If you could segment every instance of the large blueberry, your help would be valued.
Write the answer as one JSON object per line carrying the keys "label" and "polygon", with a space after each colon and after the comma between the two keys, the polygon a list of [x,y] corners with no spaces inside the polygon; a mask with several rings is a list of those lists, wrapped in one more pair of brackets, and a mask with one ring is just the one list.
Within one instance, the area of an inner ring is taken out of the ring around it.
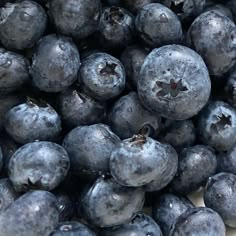
{"label": "large blueberry", "polygon": [[95,124],[88,126],[80,126],[72,130],[65,138],[63,142],[63,146],[69,154],[71,162],[72,171],[77,175],[92,175],[101,174],[101,173],[105,174],[109,172],[109,162],[111,153],[116,146],[120,143],[119,137],[113,133],[107,125],[99,124]]}
{"label": "large blueberry", "polygon": [[24,0],[26,1],[18,1],[15,3],[7,3],[4,7],[0,8],[0,41],[6,48],[22,50],[23,49],[32,47],[43,35],[47,25],[47,15],[43,8],[36,2],[32,1]]}
{"label": "large blueberry", "polygon": [[52,35],[48,35],[43,38],[38,44],[32,60],[32,66],[30,72],[34,85],[41,90],[47,92],[59,92],[68,87],[74,82],[77,78],[78,71],[80,67],[80,58],[79,53],[74,43],[68,38],[60,36]]}
{"label": "large blueberry", "polygon": [[140,188],[135,188],[125,187],[120,185],[112,179],[108,179],[101,177],[91,186],[81,199],[81,205],[84,218],[93,225],[101,227],[110,227],[120,225],[128,222],[134,218],[136,214],[142,210],[144,199],[144,191]]}
{"label": "large blueberry", "polygon": [[170,45],[155,49],[145,59],[140,72],[138,83],[138,91],[141,101],[146,108],[151,111],[170,119],[182,120],[187,119],[197,114],[206,104],[209,98],[211,90],[211,83],[206,65],[200,56],[196,52],[184,46],[176,45]]}
{"label": "large blueberry", "polygon": [[19,192],[25,192],[29,190],[34,189],[51,190],[58,186],[65,178],[68,172],[70,165],[70,161],[67,152],[59,145],[54,143],[41,141],[41,142],[28,143],[17,150],[13,155],[10,160],[8,167],[9,173],[9,177],[15,189]]}
{"label": "large blueberry", "polygon": [[55,25],[58,32],[62,34],[74,37],[78,39],[84,38],[95,32],[98,26],[98,22],[100,17],[101,9],[101,5],[100,0],[92,0],[94,1],[86,0],[52,0],[50,3],[50,15],[52,20]]}
{"label": "large blueberry", "polygon": [[5,116],[5,124],[4,126],[8,134],[17,142],[23,144],[31,142],[38,140],[47,141],[55,140],[61,131],[61,121],[59,116],[57,113],[49,104],[39,103],[30,100],[27,102],[14,107],[10,110],[8,112]]}
{"label": "large blueberry", "polygon": [[157,115],[153,114],[144,108],[141,103],[138,96],[136,92],[130,92],[129,94],[118,99],[112,107],[109,113],[108,118],[109,123],[112,129],[119,137],[123,139],[132,137],[134,134],[143,133],[150,136],[156,136],[160,128],[160,119]]}

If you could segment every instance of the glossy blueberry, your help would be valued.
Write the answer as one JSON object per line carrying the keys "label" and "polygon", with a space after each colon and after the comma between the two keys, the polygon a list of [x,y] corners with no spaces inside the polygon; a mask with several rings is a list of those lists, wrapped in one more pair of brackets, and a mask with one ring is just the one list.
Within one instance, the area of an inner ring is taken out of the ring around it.
{"label": "glossy blueberry", "polygon": [[104,9],[101,16],[98,29],[100,34],[100,41],[102,46],[108,48],[125,47],[123,46],[130,45],[134,41],[135,35],[134,17],[130,12],[123,8],[119,7],[112,6]]}
{"label": "glossy blueberry", "polygon": [[87,175],[105,174],[109,172],[109,162],[111,153],[116,146],[120,143],[119,137],[113,133],[107,125],[99,124],[96,124],[88,126],[80,126],[72,130],[65,138],[63,142],[63,146],[69,154],[71,162],[71,167],[74,174],[79,175]]}
{"label": "glossy blueberry", "polygon": [[59,145],[51,142],[39,141],[40,142],[29,143],[23,146],[16,151],[11,158],[8,167],[9,177],[16,191],[21,192],[25,192],[29,190],[34,189],[51,190],[58,186],[65,178],[68,172],[70,165],[70,161],[67,152]]}
{"label": "glossy blueberry", "polygon": [[8,134],[17,142],[23,144],[31,142],[38,140],[47,141],[55,140],[61,131],[61,121],[59,116],[55,110],[48,104],[42,103],[38,103],[30,100],[27,102],[14,107],[10,110],[9,110],[5,116],[5,124],[4,126]]}
{"label": "glossy blueberry", "polygon": [[206,7],[204,11],[211,11],[213,10],[218,12],[226,16],[233,21],[233,16],[231,10],[226,6],[222,4],[213,4],[213,5]]}
{"label": "glossy blueberry", "polygon": [[79,222],[75,221],[67,221],[65,222],[60,222],[55,229],[50,235],[51,236],[96,236],[97,234],[86,225],[83,224]]}
{"label": "glossy blueberry", "polygon": [[234,107],[236,107],[236,68],[233,68],[233,69],[230,74],[228,78],[227,77],[227,81],[225,87],[225,92],[226,98],[228,103]]}
{"label": "glossy blueberry", "polygon": [[177,173],[172,182],[171,187],[177,192],[184,194],[188,194],[198,189],[202,186],[204,186],[210,176],[212,176],[216,173],[217,165],[217,159],[214,153],[211,149],[206,146],[202,145],[197,145],[192,147],[187,148],[182,151],[179,156],[178,169]]}
{"label": "glossy blueberry", "polygon": [[28,82],[30,78],[29,75],[29,68],[30,64],[28,60],[23,56],[17,53],[16,53],[0,48],[0,93],[7,93],[15,91],[21,88],[24,84]]}
{"label": "glossy blueberry", "polygon": [[160,126],[160,117],[151,113],[143,107],[139,99],[138,95],[134,92],[130,92],[129,94],[122,97],[115,102],[110,111],[108,117],[109,123],[113,131],[122,139],[129,138],[133,136],[134,134],[143,133],[150,136],[156,136],[159,130]]}
{"label": "glossy blueberry", "polygon": [[152,214],[153,218],[160,226],[164,236],[169,236],[170,231],[172,226],[177,219],[182,214],[190,208],[193,208],[194,206],[187,198],[180,196],[168,193],[167,193],[160,196],[155,203],[152,210]]}
{"label": "glossy blueberry", "polygon": [[[235,63],[236,59],[236,28],[234,22],[227,17],[216,11],[208,11],[204,13],[197,17],[191,26],[188,31],[188,45],[201,55],[205,62],[209,70],[209,74],[220,77],[221,76],[230,70]],[[218,58],[218,60],[215,59]]]}
{"label": "glossy blueberry", "polygon": [[196,130],[194,125],[192,121],[190,120],[185,120],[181,121],[176,121],[172,122],[172,124],[162,131],[158,139],[162,142],[167,143],[173,146],[178,152],[181,151],[185,148],[191,146],[195,143],[196,139]]}
{"label": "glossy blueberry", "polygon": [[52,0],[49,7],[51,19],[55,26],[58,32],[64,35],[71,36],[77,39],[85,38],[95,32],[98,26],[101,10],[101,5],[100,0],[92,0],[94,1],[86,0],[66,0],[68,1],[60,0]]}
{"label": "glossy blueberry", "polygon": [[220,216],[214,211],[212,209],[203,207],[198,207],[200,208],[193,208],[189,209],[178,218],[173,226],[173,227],[170,233],[170,236],[180,236],[184,235],[193,236],[197,235],[198,236],[225,236],[226,231],[224,223]]}
{"label": "glossy blueberry", "polygon": [[160,2],[171,9],[172,11],[176,13],[179,18],[184,22],[188,22],[194,19],[203,12],[204,8],[206,4],[206,0],[161,0]]}
{"label": "glossy blueberry", "polygon": [[206,104],[209,98],[211,90],[211,83],[207,69],[201,57],[194,51],[184,46],[176,45],[169,45],[153,50],[146,58],[142,66],[138,82],[138,93],[141,101],[146,108],[147,109],[157,114],[170,119],[182,120],[187,119],[197,114]]}
{"label": "glossy blueberry", "polygon": [[45,191],[32,191],[25,194],[19,198],[8,207],[5,211],[1,213],[0,218],[0,229],[1,227],[0,236],[34,236],[49,235],[58,223],[59,213],[57,207],[57,201],[54,195],[49,192]]}
{"label": "glossy blueberry", "polygon": [[155,180],[155,179],[162,178],[162,176],[168,167],[168,159],[177,159],[177,155],[174,149],[171,152],[167,151],[167,147],[158,142],[151,138],[140,135],[134,135],[132,138],[124,140],[113,150],[111,155],[110,162],[110,168],[111,174],[116,181],[122,185],[136,187],[144,185],[149,183]]}
{"label": "glossy blueberry", "polygon": [[84,91],[88,94],[95,99],[99,100],[104,101],[108,100],[117,96],[124,90],[126,81],[125,72],[124,67],[119,60],[112,56],[108,54],[104,53],[96,53],[91,55],[84,59],[79,72],[79,80],[82,84]]}
{"label": "glossy blueberry", "polygon": [[0,41],[6,48],[22,50],[23,49],[32,47],[43,35],[47,25],[47,16],[44,10],[40,5],[33,1],[21,1],[14,3],[8,3],[3,6],[0,10]]}
{"label": "glossy blueberry", "polygon": [[83,215],[86,220],[93,225],[101,227],[110,227],[119,225],[124,224],[128,222],[133,219],[138,212],[140,212],[143,206],[144,198],[144,191],[140,188],[135,188],[125,187],[120,185],[112,179],[105,179],[101,177],[92,185],[84,195],[81,200],[81,204]]}
{"label": "glossy blueberry", "polygon": [[105,105],[91,98],[77,89],[69,89],[63,92],[62,92],[58,99],[60,114],[64,123],[65,124],[69,127],[75,127],[81,125],[89,125],[101,122],[103,119],[105,115]]}
{"label": "glossy blueberry", "polygon": [[149,46],[154,48],[169,44],[179,43],[182,38],[182,28],[181,23],[178,18],[176,14],[174,13],[168,8],[158,3],[150,3],[152,4],[145,5],[139,12],[135,20],[135,25],[139,36],[143,42]]}
{"label": "glossy blueberry", "polygon": [[146,192],[150,192],[159,191],[168,185],[174,177],[177,171],[178,163],[178,156],[176,152],[171,145],[167,144],[162,144],[162,145],[165,149],[166,153],[166,157],[167,161],[165,170],[151,182],[144,186],[144,188]]}
{"label": "glossy blueberry", "polygon": [[233,147],[236,142],[236,138],[235,134],[236,130],[236,111],[230,106],[226,103],[221,101],[217,101],[215,102],[210,102],[204,109],[200,114],[198,120],[198,125],[197,127],[199,135],[199,138],[204,144],[209,145],[216,149],[218,151],[226,151]]}
{"label": "glossy blueberry", "polygon": [[77,78],[78,71],[80,67],[80,60],[79,53],[76,47],[70,39],[60,36],[52,35],[48,35],[38,42],[37,48],[33,56],[32,62],[32,66],[30,72],[34,85],[39,89],[46,92],[59,92],[68,87],[74,82]]}
{"label": "glossy blueberry", "polygon": [[135,218],[128,223],[118,226],[106,229],[103,230],[101,236],[132,236],[162,236],[162,233],[159,226],[156,223],[151,217],[143,213],[140,213],[135,216]]}
{"label": "glossy blueberry", "polygon": [[232,227],[236,227],[236,175],[222,172],[210,178],[209,179],[204,192],[204,202],[206,206],[218,212],[224,221],[225,224]]}
{"label": "glossy blueberry", "polygon": [[0,180],[0,213],[2,213],[8,206],[14,202],[19,195],[20,194],[17,194],[8,178],[5,178]]}
{"label": "glossy blueberry", "polygon": [[135,46],[130,46],[126,48],[123,52],[121,56],[121,61],[123,64],[124,65],[127,77],[127,80],[128,84],[136,90],[137,86],[137,82],[139,75],[140,70],[143,63],[145,59],[149,52],[149,50],[137,45],[133,45]]}

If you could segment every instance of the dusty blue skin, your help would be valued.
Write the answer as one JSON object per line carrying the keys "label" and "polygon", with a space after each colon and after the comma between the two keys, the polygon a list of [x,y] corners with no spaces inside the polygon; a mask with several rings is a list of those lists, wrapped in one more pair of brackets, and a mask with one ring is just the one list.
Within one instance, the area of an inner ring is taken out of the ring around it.
{"label": "dusty blue skin", "polygon": [[161,142],[170,144],[171,145],[179,152],[183,150],[185,148],[191,146],[195,143],[196,139],[196,130],[194,125],[192,121],[190,120],[185,120],[181,121],[175,121],[169,126],[162,131],[158,138]]}
{"label": "dusty blue skin", "polygon": [[86,0],[66,0],[68,1],[60,0],[52,0],[49,6],[50,14],[52,21],[53,21],[58,32],[64,35],[71,36],[77,39],[81,39],[87,37],[96,31],[101,11],[101,5],[100,0],[92,0],[94,1]]}
{"label": "dusty blue skin", "polygon": [[14,189],[9,179],[7,178],[5,178],[0,180],[0,213],[1,213],[11,204],[19,197],[19,195]]}
{"label": "dusty blue skin", "polygon": [[60,222],[50,236],[96,236],[97,234],[87,226],[79,222],[75,221],[69,221],[65,222]]}
{"label": "dusty blue skin", "polygon": [[135,26],[139,36],[144,43],[149,46],[153,48],[159,47],[165,45],[177,43],[178,44],[181,40],[183,35],[181,23],[178,18],[177,15],[168,8],[161,4],[157,3],[153,3],[146,5],[141,9],[136,17],[135,22]]}
{"label": "dusty blue skin", "polygon": [[206,0],[160,0],[161,3],[168,7],[174,12],[178,15],[177,16],[182,20],[180,21],[187,22],[191,21],[194,19],[203,12],[204,8],[206,4]]}
{"label": "dusty blue skin", "polygon": [[102,101],[106,101],[117,96],[124,90],[126,81],[125,72],[124,67],[119,60],[112,56],[106,53],[94,53],[83,60],[79,73],[79,81],[82,85],[85,92],[95,99]]}
{"label": "dusty blue skin", "polygon": [[119,7],[112,6],[104,9],[101,16],[98,29],[99,31],[100,41],[102,46],[106,48],[111,48],[124,47],[128,45],[132,44],[135,38],[135,34],[134,17],[130,12],[123,8]]}
{"label": "dusty blue skin", "polygon": [[227,81],[224,90],[225,88],[226,99],[228,103],[234,107],[236,107],[236,68],[233,68],[228,78],[227,77]]}
{"label": "dusty blue skin", "polygon": [[19,143],[24,144],[38,140],[45,141],[51,141],[57,138],[61,131],[61,121],[59,116],[55,110],[48,104],[38,104],[32,100],[14,107],[10,110],[9,110],[5,116],[5,122],[4,126],[7,132],[15,141]]}
{"label": "dusty blue skin", "polygon": [[62,117],[63,122],[69,127],[76,127],[80,125],[89,125],[101,122],[103,119],[105,115],[105,105],[91,98],[77,89],[69,89],[60,94],[60,95],[58,99],[59,108],[60,110],[60,114]]}
{"label": "dusty blue skin", "polygon": [[116,181],[122,185],[135,187],[142,186],[151,182],[157,179],[161,179],[163,175],[168,168],[168,163],[169,159],[177,160],[177,154],[173,148],[171,151],[165,146],[151,138],[140,135],[134,135],[132,138],[123,140],[112,152],[110,159],[110,168],[111,174]]}
{"label": "dusty blue skin", "polygon": [[209,98],[211,90],[211,83],[207,68],[202,59],[196,52],[184,46],[176,45],[169,45],[156,49],[154,49],[145,59],[140,72],[138,83],[138,94],[143,105],[150,111],[169,119],[182,120],[187,119],[197,114],[206,104]]}
{"label": "dusty blue skin", "polygon": [[179,156],[178,169],[177,173],[171,183],[171,187],[177,192],[185,195],[197,190],[202,186],[204,186],[207,181],[209,177],[213,176],[216,172],[217,166],[217,159],[215,154],[213,150],[206,146],[202,145],[197,145],[192,147],[187,148],[182,151]]}
{"label": "dusty blue skin", "polygon": [[140,11],[145,5],[155,2],[159,2],[156,0],[121,0],[121,2],[124,6],[126,8],[132,12],[134,13],[138,13],[138,11]]}
{"label": "dusty blue skin", "polygon": [[205,188],[204,195],[204,202],[206,206],[218,212],[224,221],[225,224],[231,227],[236,227],[236,175],[230,174],[232,173],[226,173],[222,172],[218,174],[217,174],[209,179]]}
{"label": "dusty blue skin", "polygon": [[21,88],[25,83],[29,82],[30,79],[29,74],[29,68],[30,64],[28,60],[23,56],[17,53],[16,53],[0,48],[0,79],[1,77],[0,84],[0,93],[7,93],[15,91]]}
{"label": "dusty blue skin", "polygon": [[233,21],[233,16],[231,10],[226,6],[222,4],[214,4],[212,5],[211,5],[205,8],[204,11],[204,12],[207,11],[211,11],[213,10],[218,12],[226,16]]}
{"label": "dusty blue skin", "polygon": [[138,213],[133,220],[128,223],[124,224],[120,226],[105,229],[98,235],[103,236],[131,236],[129,235],[136,236],[162,236],[162,232],[161,232],[160,228],[151,217],[143,213]]}
{"label": "dusty blue skin", "polygon": [[[188,39],[188,45],[201,55],[205,62],[209,70],[209,74],[219,77],[223,75],[231,69],[235,63],[236,59],[236,28],[234,22],[227,17],[216,11],[209,11],[202,14],[197,18],[195,20],[189,29],[187,37]],[[219,60],[215,60],[216,57]]]}
{"label": "dusty blue skin", "polygon": [[134,45],[126,48],[123,52],[121,56],[121,61],[123,64],[125,68],[127,78],[127,82],[129,86],[130,86],[136,90],[137,88],[137,83],[140,70],[143,63],[145,59],[149,52],[150,51],[138,45]]}
{"label": "dusty blue skin", "polygon": [[52,231],[58,223],[59,215],[57,201],[54,195],[49,192],[45,191],[32,191],[25,194],[19,198],[6,209],[0,216],[0,228],[1,226],[0,236],[34,236],[49,236]]}
{"label": "dusty blue skin", "polygon": [[112,179],[106,179],[101,177],[91,186],[81,199],[80,205],[82,208],[83,216],[87,221],[93,225],[101,227],[110,227],[119,225],[124,224],[128,222],[134,218],[136,214],[142,210],[144,199],[144,191],[140,188],[135,188],[125,187],[120,185]]}
{"label": "dusty blue skin", "polygon": [[59,185],[65,178],[69,170],[70,166],[70,162],[69,157],[67,153],[60,145],[50,142],[38,141],[40,142],[29,143],[23,146],[16,151],[11,158],[8,167],[8,171],[9,177],[14,187],[17,192],[25,192],[33,189],[40,190],[46,190],[50,191]]}
{"label": "dusty blue skin", "polygon": [[225,236],[226,231],[224,223],[220,216],[214,211],[213,210],[209,208],[200,207],[198,208],[193,208],[189,209],[179,217],[173,226],[173,227],[170,233],[170,236],[180,236],[184,235],[193,236]]}
{"label": "dusty blue skin", "polygon": [[170,231],[172,226],[177,219],[182,214],[190,208],[193,208],[194,206],[187,198],[172,194],[167,193],[160,196],[155,203],[152,210],[152,216],[155,221],[159,224],[163,233],[163,236],[169,236]]}
{"label": "dusty blue skin", "polygon": [[59,92],[70,86],[77,78],[78,71],[80,67],[80,58],[79,53],[74,43],[68,38],[61,36],[51,35],[47,35],[38,42],[36,50],[33,56],[32,62],[32,66],[30,72],[34,85],[39,89],[46,92]]}
{"label": "dusty blue skin", "polygon": [[236,110],[226,103],[221,101],[215,101],[217,102],[212,102],[208,104],[200,114],[198,120],[197,131],[198,129],[199,139],[206,145],[210,145],[218,151],[225,151],[229,150],[234,146],[236,142],[236,138],[235,134],[236,130]]}
{"label": "dusty blue skin", "polygon": [[63,146],[69,154],[71,162],[71,167],[74,174],[79,175],[90,175],[105,174],[109,172],[109,162],[111,153],[114,148],[120,143],[120,139],[117,135],[113,133],[107,125],[99,124],[87,126],[80,126],[72,130],[65,138],[63,142]]}
{"label": "dusty blue skin", "polygon": [[138,95],[134,92],[130,92],[128,95],[124,96],[117,100],[111,109],[108,115],[108,121],[110,125],[112,130],[122,139],[130,138],[135,134],[144,133],[150,136],[156,136],[160,128],[160,117],[151,113],[143,107],[139,99]]}
{"label": "dusty blue skin", "polygon": [[0,9],[0,19],[1,17],[0,26],[0,40],[4,47],[11,49],[15,49],[20,50],[27,48],[31,48],[43,35],[47,25],[47,15],[43,8],[37,3],[33,1],[21,1],[14,3],[9,3],[5,4],[3,8]]}

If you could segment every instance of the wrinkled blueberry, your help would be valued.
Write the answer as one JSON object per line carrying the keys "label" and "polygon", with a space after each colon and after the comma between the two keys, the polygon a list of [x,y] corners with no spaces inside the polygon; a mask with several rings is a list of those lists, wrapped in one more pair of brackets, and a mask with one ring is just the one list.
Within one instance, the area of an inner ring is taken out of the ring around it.
{"label": "wrinkled blueberry", "polygon": [[66,151],[59,145],[54,143],[41,141],[41,142],[28,143],[20,148],[15,152],[11,158],[8,166],[9,172],[9,177],[16,191],[21,192],[25,192],[34,189],[51,190],[58,186],[65,178],[68,172],[70,165],[69,157]]}
{"label": "wrinkled blueberry", "polygon": [[209,98],[211,90],[211,84],[208,71],[201,57],[192,50],[186,47],[178,45],[168,45],[154,50],[147,56],[141,69],[138,84],[138,91],[141,101],[146,108],[151,111],[170,119],[182,120],[187,119],[197,114],[206,104]]}
{"label": "wrinkled blueberry", "polygon": [[41,90],[47,92],[59,92],[68,87],[74,82],[77,78],[78,71],[80,67],[80,60],[79,53],[76,47],[70,39],[60,36],[52,35],[48,35],[38,42],[37,48],[33,56],[32,62],[32,66],[30,72],[34,85]]}
{"label": "wrinkled blueberry", "polygon": [[0,41],[6,48],[22,50],[23,49],[32,47],[43,35],[47,25],[47,16],[44,10],[40,5],[33,1],[21,1],[14,3],[8,3],[3,6],[5,7],[0,8]]}

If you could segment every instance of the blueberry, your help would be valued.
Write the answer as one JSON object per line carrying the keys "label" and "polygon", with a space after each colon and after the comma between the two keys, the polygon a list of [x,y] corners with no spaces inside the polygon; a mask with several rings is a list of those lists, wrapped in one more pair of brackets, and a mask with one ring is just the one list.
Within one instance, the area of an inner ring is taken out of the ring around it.
{"label": "blueberry", "polygon": [[177,171],[178,163],[178,157],[176,153],[176,152],[171,145],[167,144],[162,144],[162,145],[165,149],[166,153],[166,157],[168,157],[168,161],[167,161],[165,170],[162,173],[162,174],[157,177],[151,182],[144,186],[144,188],[146,192],[150,192],[159,191],[168,185],[174,177]]}
{"label": "blueberry", "polygon": [[89,0],[66,0],[68,1],[60,0],[52,0],[50,3],[49,11],[52,21],[55,25],[58,32],[64,35],[71,36],[77,39],[85,38],[95,32],[98,26],[101,10],[101,5],[100,0],[93,0],[92,2]]}
{"label": "blueberry", "polygon": [[41,90],[47,92],[59,92],[68,87],[74,82],[77,78],[78,71],[80,67],[80,60],[79,53],[76,47],[70,39],[60,36],[52,35],[48,35],[38,42],[37,48],[32,60],[32,66],[30,72],[34,85]]}
{"label": "blueberry", "polygon": [[63,142],[63,146],[68,153],[70,157],[72,170],[74,174],[79,175],[89,175],[105,174],[109,172],[109,162],[111,153],[116,146],[120,143],[120,138],[112,132],[108,126],[101,124],[96,124],[88,126],[80,126],[72,130],[65,138]]}
{"label": "blueberry", "polygon": [[163,5],[156,3],[150,3],[152,4],[145,5],[139,12],[135,20],[136,29],[142,41],[149,46],[154,48],[165,45],[170,44],[179,43],[182,38],[182,28],[181,23],[178,18],[176,14],[174,13],[168,8]]}
{"label": "blueberry", "polygon": [[144,191],[140,188],[133,188],[121,186],[112,179],[108,179],[101,177],[96,181],[84,195],[81,199],[81,204],[83,215],[86,220],[93,225],[101,227],[110,227],[119,225],[124,224],[128,222],[133,219],[138,212],[140,212],[143,206],[144,198]]}
{"label": "blueberry", "polygon": [[75,127],[81,125],[89,125],[101,122],[105,116],[105,108],[104,104],[93,99],[81,92],[77,89],[69,89],[65,91],[59,96],[58,101],[60,112],[63,122],[69,127]]}
{"label": "blueberry", "polygon": [[170,231],[172,226],[177,219],[181,215],[190,208],[193,208],[194,206],[187,198],[180,196],[168,193],[167,193],[160,196],[155,203],[152,210],[152,215],[154,219],[160,226],[162,230],[164,236],[169,236]]}
{"label": "blueberry", "polygon": [[222,218],[224,220],[225,224],[231,227],[236,227],[236,175],[222,172],[210,178],[209,179],[206,186],[204,193],[204,202],[207,207],[209,207],[219,213],[219,214]]}
{"label": "blueberry", "polygon": [[99,30],[101,45],[107,48],[111,48],[122,47],[129,45],[134,41],[135,35],[134,16],[129,12],[125,9],[120,7],[113,6],[104,9],[101,16],[98,29]]}
{"label": "blueberry", "polygon": [[199,138],[204,144],[209,145],[216,149],[218,151],[226,151],[233,147],[236,142],[236,138],[235,134],[236,130],[236,111],[230,106],[226,103],[221,101],[217,101],[213,102],[210,102],[199,115],[197,129],[199,134]]}
{"label": "blueberry", "polygon": [[131,138],[122,141],[112,152],[110,160],[110,168],[111,174],[116,181],[122,185],[136,187],[144,185],[149,183],[157,179],[161,179],[164,173],[168,167],[168,159],[177,160],[177,155],[174,149],[168,151],[166,146],[158,142],[151,138],[140,135],[136,135]]}
{"label": "blueberry", "polygon": [[70,162],[67,153],[60,145],[54,143],[42,141],[40,142],[29,143],[23,146],[16,151],[11,158],[8,167],[9,177],[16,191],[21,192],[25,192],[32,189],[51,190],[58,186],[65,178],[68,172],[70,166]]}
{"label": "blueberry", "polygon": [[132,236],[162,236],[162,232],[161,232],[160,228],[151,217],[143,213],[138,213],[133,220],[128,223],[118,226],[106,229],[103,230],[101,236]]}
{"label": "blueberry", "polygon": [[[236,53],[236,30],[234,22],[227,17],[216,11],[208,11],[203,13],[197,18],[195,20],[191,26],[188,31],[188,44],[201,55],[205,62],[209,70],[209,74],[220,77],[230,70],[235,63]],[[216,58],[220,58],[217,61]]]}
{"label": "blueberry", "polygon": [[28,102],[19,105],[14,107],[10,110],[9,110],[5,116],[5,124],[4,126],[8,134],[17,142],[23,144],[35,141],[36,140],[48,141],[55,140],[59,134],[61,130],[61,121],[59,116],[55,110],[48,104],[44,103],[38,103],[38,104],[34,101],[29,100]]}
{"label": "blueberry", "polygon": [[175,191],[183,194],[187,194],[199,189],[202,186],[204,186],[210,176],[212,176],[216,173],[217,165],[217,161],[216,156],[213,151],[209,148],[205,146],[201,145],[195,145],[197,146],[190,147],[183,150],[179,156],[178,169],[177,173],[172,182],[171,186]]}
{"label": "blueberry", "polygon": [[1,146],[0,147],[0,173],[3,167],[4,162],[3,158],[3,154]]}
{"label": "blueberry", "polygon": [[213,10],[218,12],[226,16],[233,21],[233,16],[231,10],[226,6],[222,4],[216,4],[206,7],[204,11],[211,11]]}
{"label": "blueberry", "polygon": [[233,106],[234,107],[236,107],[236,68],[233,68],[233,69],[230,74],[228,78],[227,79],[226,85],[225,86],[225,90],[226,98],[227,102]]}
{"label": "blueberry", "polygon": [[193,236],[197,235],[198,236],[224,236],[226,231],[224,223],[221,218],[216,212],[211,209],[202,207],[198,207],[200,208],[193,208],[189,209],[179,217],[173,226],[173,227],[170,233],[170,236],[180,236],[184,235]]}
{"label": "blueberry", "polygon": [[1,213],[11,204],[16,200],[19,195],[14,189],[11,183],[8,178],[5,178],[0,180],[0,213]]}
{"label": "blueberry", "polygon": [[185,120],[181,121],[176,121],[172,122],[172,124],[162,131],[159,137],[160,142],[168,143],[174,147],[179,153],[181,151],[185,148],[191,146],[195,143],[196,139],[196,130],[194,125],[192,121],[190,120]]}
{"label": "blueberry", "polygon": [[25,194],[19,198],[8,207],[5,211],[1,213],[0,218],[0,227],[1,229],[0,236],[32,236],[36,236],[49,235],[58,223],[59,215],[57,207],[57,201],[54,195],[49,192],[45,191],[32,191]]}
{"label": "blueberry", "polygon": [[175,12],[180,19],[184,22],[189,22],[196,18],[196,17],[202,13],[206,4],[206,0],[161,0],[161,3],[165,5],[170,8],[173,12]]}
{"label": "blueberry", "polygon": [[0,41],[6,48],[22,50],[23,49],[32,47],[43,35],[47,25],[47,16],[44,10],[40,5],[33,1],[27,1],[22,1],[14,3],[8,3],[0,9]]}
{"label": "blueberry", "polygon": [[137,82],[140,70],[143,63],[145,59],[149,52],[148,50],[140,46],[136,45],[132,46],[130,46],[126,48],[123,52],[121,56],[121,61],[123,64],[124,65],[127,77],[127,81],[130,87],[133,87],[135,90],[137,87]]}
{"label": "blueberry", "polygon": [[29,81],[30,77],[29,76],[29,68],[30,64],[28,60],[23,56],[17,53],[16,53],[0,48],[0,79],[1,77],[0,84],[0,93],[7,93],[15,91],[20,89],[25,84]]}
{"label": "blueberry", "polygon": [[206,104],[210,95],[211,87],[208,71],[201,57],[192,50],[184,46],[176,45],[168,45],[154,50],[147,56],[141,69],[138,84],[138,92],[142,103],[147,109],[157,114],[170,119],[182,120],[187,119],[197,114]]}
{"label": "blueberry", "polygon": [[134,134],[143,133],[150,136],[156,136],[159,130],[160,126],[160,117],[154,115],[145,109],[142,105],[136,92],[130,92],[129,94],[122,97],[116,101],[112,107],[108,116],[109,123],[113,131],[122,139],[129,138],[133,136]]}
{"label": "blueberry", "polygon": [[84,59],[80,69],[79,76],[79,80],[82,84],[84,90],[88,94],[95,99],[99,100],[104,101],[108,100],[117,96],[124,90],[126,81],[125,72],[124,67],[119,60],[112,56],[108,54],[104,53],[96,53],[91,55]]}
{"label": "blueberry", "polygon": [[96,236],[96,233],[89,228],[88,226],[76,221],[66,221],[68,222],[63,222],[59,223],[53,232],[50,236]]}

